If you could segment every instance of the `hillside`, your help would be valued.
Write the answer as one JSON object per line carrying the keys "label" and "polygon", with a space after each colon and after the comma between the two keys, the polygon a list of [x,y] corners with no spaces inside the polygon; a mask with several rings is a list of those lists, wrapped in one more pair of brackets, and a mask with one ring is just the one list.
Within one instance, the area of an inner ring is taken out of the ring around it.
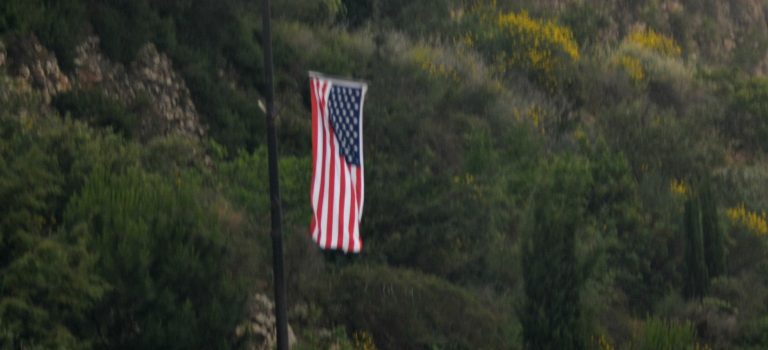
{"label": "hillside", "polygon": [[[294,349],[762,349],[768,346],[768,3],[763,1],[489,0],[273,0],[273,39],[290,327]],[[0,349],[268,349],[274,345],[265,118],[261,105],[264,87],[260,2],[237,0],[4,0],[0,10]],[[309,70],[364,80],[370,85],[365,105],[365,211],[361,225],[364,248],[359,256],[318,250],[307,233],[311,215],[308,192],[312,172]]]}

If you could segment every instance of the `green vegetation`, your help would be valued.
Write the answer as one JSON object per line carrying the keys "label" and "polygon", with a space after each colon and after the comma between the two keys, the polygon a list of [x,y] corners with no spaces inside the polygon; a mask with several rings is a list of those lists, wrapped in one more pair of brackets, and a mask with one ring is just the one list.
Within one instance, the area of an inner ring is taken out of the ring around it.
{"label": "green vegetation", "polygon": [[[768,33],[726,2],[681,1],[661,6],[659,2],[583,1],[477,1],[287,0],[274,3],[274,46],[290,322],[300,349],[762,349],[768,347],[768,141],[768,81],[761,51]],[[271,261],[264,115],[259,107],[263,86],[260,3],[242,0],[8,0],[0,3],[0,37],[8,57],[0,68],[0,349],[235,349],[247,344],[235,331],[251,317],[247,300],[256,293],[271,295]],[[363,79],[371,84],[365,110],[366,198],[361,230],[366,248],[357,257],[318,250],[308,237],[311,158],[308,69]],[[203,137],[141,132],[159,121],[148,97],[127,103],[94,88],[75,88],[46,101],[19,76],[20,48],[33,36],[55,54],[64,72],[76,72],[75,47],[95,34],[107,59],[129,66],[145,43],[154,43],[185,81],[208,134]],[[750,4],[764,13],[762,1]]]}
{"label": "green vegetation", "polygon": [[543,171],[532,200],[529,228],[525,233],[522,246],[522,262],[526,299],[520,316],[523,327],[524,344],[527,349],[584,349],[584,342],[580,324],[581,311],[580,290],[584,280],[577,268],[576,247],[576,235],[581,229],[584,211],[587,185],[590,181],[588,170],[582,161],[567,159],[556,159]]}

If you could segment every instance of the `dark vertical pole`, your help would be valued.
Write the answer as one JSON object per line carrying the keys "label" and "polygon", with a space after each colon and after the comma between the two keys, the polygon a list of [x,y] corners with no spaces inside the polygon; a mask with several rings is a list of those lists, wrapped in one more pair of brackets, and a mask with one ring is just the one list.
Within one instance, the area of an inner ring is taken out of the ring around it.
{"label": "dark vertical pole", "polygon": [[287,328],[286,291],[284,273],[284,266],[281,217],[281,205],[279,187],[277,151],[277,140],[275,126],[273,66],[271,28],[271,7],[270,0],[263,0],[263,29],[264,63],[266,74],[266,90],[267,110],[268,156],[271,206],[271,234],[273,246],[273,259],[275,306],[277,345],[278,350],[289,350]]}

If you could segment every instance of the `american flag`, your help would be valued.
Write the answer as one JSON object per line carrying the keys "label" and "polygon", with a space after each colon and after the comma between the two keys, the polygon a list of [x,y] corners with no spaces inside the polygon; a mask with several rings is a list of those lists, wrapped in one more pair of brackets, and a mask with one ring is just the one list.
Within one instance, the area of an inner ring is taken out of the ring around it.
{"label": "american flag", "polygon": [[333,249],[348,252],[360,252],[363,244],[360,238],[359,225],[362,215],[364,194],[363,137],[362,114],[364,97],[368,87],[364,83],[327,77],[310,71],[312,113],[313,171],[310,194],[313,216],[310,226],[311,237],[322,249]]}

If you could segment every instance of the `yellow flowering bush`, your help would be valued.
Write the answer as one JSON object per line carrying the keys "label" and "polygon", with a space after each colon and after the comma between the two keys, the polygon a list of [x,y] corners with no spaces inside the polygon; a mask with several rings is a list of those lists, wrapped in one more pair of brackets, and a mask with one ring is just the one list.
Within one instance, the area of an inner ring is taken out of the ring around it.
{"label": "yellow flowering bush", "polygon": [[643,68],[642,64],[638,58],[627,55],[620,55],[615,61],[615,63],[622,67],[629,76],[633,81],[638,82],[645,80],[645,72]]}
{"label": "yellow flowering bush", "polygon": [[356,331],[353,335],[353,345],[355,350],[377,350],[372,336],[370,333],[363,331]]}
{"label": "yellow flowering bush", "polygon": [[524,109],[516,109],[512,111],[512,113],[516,120],[530,123],[535,128],[539,131],[543,133],[546,131],[545,122],[545,116],[548,112],[538,105],[531,105]]}
{"label": "yellow flowering bush", "polygon": [[625,38],[611,61],[614,65],[619,67],[637,84],[643,84],[651,77],[661,75],[685,75],[686,72],[680,61],[682,50],[680,46],[672,39],[651,29],[635,30]]}
{"label": "yellow flowering bush", "polygon": [[551,91],[556,89],[566,67],[580,59],[580,52],[571,30],[550,20],[541,20],[532,18],[525,12],[500,13],[493,2],[488,6],[475,6],[468,18],[469,32],[462,35],[459,41],[469,47],[476,48],[491,60],[497,73],[503,75],[509,71],[522,70],[532,74],[534,78]]}
{"label": "yellow flowering bush", "polygon": [[420,67],[432,77],[443,78],[449,79],[455,82],[459,82],[459,77],[456,69],[447,63],[445,62],[440,62],[434,53],[426,48],[421,47],[414,50],[413,54],[413,58]]}
{"label": "yellow flowering bush", "polygon": [[670,191],[677,196],[681,197],[685,197],[691,193],[690,189],[686,183],[684,181],[680,180],[672,180],[670,187]]}
{"label": "yellow flowering bush", "polygon": [[731,222],[744,227],[752,233],[761,236],[768,234],[768,215],[764,211],[760,213],[754,212],[747,209],[744,204],[726,210],[726,213]]}
{"label": "yellow flowering bush", "polygon": [[594,342],[599,350],[614,350],[615,348],[607,339],[603,334],[596,336],[593,337]]}
{"label": "yellow flowering bush", "polygon": [[626,39],[627,41],[633,43],[662,55],[672,57],[678,57],[681,55],[682,51],[679,45],[672,39],[651,29],[646,29],[644,30],[634,30]]}

